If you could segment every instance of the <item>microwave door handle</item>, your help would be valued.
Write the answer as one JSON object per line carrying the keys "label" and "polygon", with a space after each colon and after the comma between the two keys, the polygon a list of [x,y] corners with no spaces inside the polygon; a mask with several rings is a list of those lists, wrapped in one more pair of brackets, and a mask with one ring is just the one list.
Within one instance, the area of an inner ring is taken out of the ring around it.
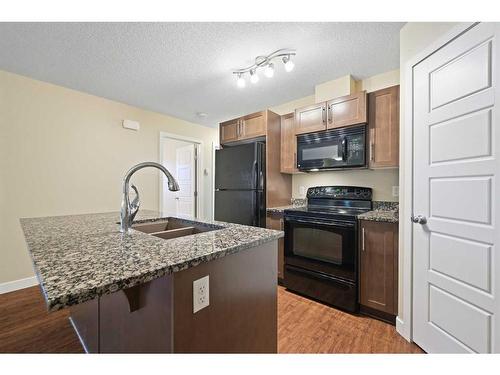
{"label": "microwave door handle", "polygon": [[347,161],[347,141],[346,137],[343,137],[342,140],[342,159],[344,162]]}

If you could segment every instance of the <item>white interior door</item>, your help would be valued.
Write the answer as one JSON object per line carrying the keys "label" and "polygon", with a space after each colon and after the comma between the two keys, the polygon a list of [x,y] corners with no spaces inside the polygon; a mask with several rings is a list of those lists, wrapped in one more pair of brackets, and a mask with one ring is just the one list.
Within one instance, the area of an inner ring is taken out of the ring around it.
{"label": "white interior door", "polygon": [[500,282],[500,257],[496,249],[500,239],[500,229],[498,225],[500,191],[495,179],[499,172],[498,147],[500,143],[498,108],[499,92],[499,24],[478,24],[414,67],[414,216],[423,215],[427,220],[426,224],[413,223],[414,281],[413,316],[413,340],[427,352],[500,352],[499,302]]}
{"label": "white interior door", "polygon": [[196,217],[196,198],[195,194],[196,190],[196,149],[194,144],[176,148],[176,173],[177,179],[180,189],[175,195],[176,205],[176,212],[177,216],[186,217]]}

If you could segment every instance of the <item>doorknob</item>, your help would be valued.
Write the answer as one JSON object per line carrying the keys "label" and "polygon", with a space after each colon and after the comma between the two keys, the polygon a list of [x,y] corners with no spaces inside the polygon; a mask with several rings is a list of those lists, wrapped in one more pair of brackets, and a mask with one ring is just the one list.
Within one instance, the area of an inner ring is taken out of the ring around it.
{"label": "doorknob", "polygon": [[413,223],[417,223],[423,225],[427,223],[427,221],[426,217],[421,215],[416,215],[418,216],[411,216],[411,220]]}

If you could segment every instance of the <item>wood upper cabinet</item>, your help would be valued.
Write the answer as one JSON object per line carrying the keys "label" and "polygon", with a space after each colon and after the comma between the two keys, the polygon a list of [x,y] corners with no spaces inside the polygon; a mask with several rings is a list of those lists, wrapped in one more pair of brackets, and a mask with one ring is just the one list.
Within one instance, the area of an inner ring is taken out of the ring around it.
{"label": "wood upper cabinet", "polygon": [[398,224],[394,223],[380,222],[361,220],[360,225],[359,258],[360,304],[369,308],[390,315],[391,319],[397,315],[398,265]]}
{"label": "wood upper cabinet", "polygon": [[369,168],[378,168],[399,167],[399,85],[372,92],[368,96],[368,102],[369,114],[368,118],[369,136]]}
{"label": "wood upper cabinet", "polygon": [[326,130],[327,115],[326,112],[326,103],[325,102],[317,104],[309,106],[300,108],[295,110],[295,134],[301,134],[318,131]]}
{"label": "wood upper cabinet", "polygon": [[235,119],[220,124],[220,144],[223,144],[228,142],[235,141],[239,139],[240,129],[240,119]]}
{"label": "wood upper cabinet", "polygon": [[295,128],[294,113],[292,113],[281,116],[281,154],[280,152],[281,160],[280,164],[281,173],[289,173],[287,174],[299,173],[296,165],[297,138],[296,140]]}
{"label": "wood upper cabinet", "polygon": [[261,137],[262,136],[266,136],[267,128],[267,111],[262,111],[224,122],[220,124],[220,144]]}
{"label": "wood upper cabinet", "polygon": [[240,120],[241,125],[240,126],[241,133],[239,139],[246,139],[255,138],[266,135],[266,123],[265,112],[260,112],[245,116]]}
{"label": "wood upper cabinet", "polygon": [[[266,223],[266,227],[269,229],[279,230],[284,231],[284,220],[282,215],[276,214],[267,214]],[[278,241],[278,279],[284,279],[284,238],[280,238]]]}
{"label": "wood upper cabinet", "polygon": [[327,118],[328,116],[327,128],[329,129],[353,125],[367,122],[367,110],[366,91],[362,91],[354,94],[333,99],[327,102],[327,107],[328,111]]}

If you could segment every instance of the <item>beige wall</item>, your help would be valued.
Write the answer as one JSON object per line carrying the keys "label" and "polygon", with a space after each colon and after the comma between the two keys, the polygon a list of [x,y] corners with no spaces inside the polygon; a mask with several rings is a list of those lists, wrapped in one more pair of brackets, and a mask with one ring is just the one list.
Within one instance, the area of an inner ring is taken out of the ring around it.
{"label": "beige wall", "polygon": [[[292,180],[292,194],[294,198],[302,198],[306,195],[301,194],[301,190],[306,191],[308,187],[326,185],[352,185],[372,187],[374,190],[374,200],[398,201],[398,197],[392,196],[392,186],[399,186],[399,174],[398,169],[386,169],[384,170],[361,170],[313,172],[306,174],[293,175]],[[376,75],[357,82],[350,75],[320,84],[315,87],[315,95],[309,96],[285,103],[269,109],[281,115],[292,112],[297,108],[328,100],[340,96],[347,95],[358,90],[374,91],[399,84],[399,69]]]}
{"label": "beige wall", "polygon": [[[411,123],[405,123],[406,108],[405,103],[406,98],[405,93],[407,84],[405,79],[406,67],[413,57],[421,53],[425,49],[441,37],[452,30],[459,23],[448,23],[414,22],[408,23],[400,30],[400,178],[400,213],[405,207],[404,202],[406,198],[405,194],[404,183],[407,174],[412,172],[404,168],[407,158],[412,156],[405,153],[404,141],[406,136],[406,132],[411,131]],[[405,277],[403,264],[405,258],[404,235],[408,228],[409,223],[406,219],[399,222],[399,230],[400,234],[399,239],[399,297],[398,302],[399,318],[403,322],[406,318],[403,306],[407,302],[403,290],[404,277]]]}
{"label": "beige wall", "polygon": [[[178,119],[20,76],[0,71],[0,200],[0,283],[32,276],[33,272],[18,220],[22,217],[73,214],[119,210],[121,199],[121,186],[123,175],[133,164],[148,160],[159,161],[159,132],[164,131],[204,140],[203,162],[205,168],[212,169],[211,144],[219,139],[217,130],[183,121]],[[159,173],[152,169],[145,169],[135,175],[134,180],[141,193],[142,209],[158,209],[159,190]],[[212,176],[202,175],[205,193],[204,216],[209,217],[212,211]],[[142,124],[139,132],[123,129],[121,123],[123,119],[134,119]]]}

